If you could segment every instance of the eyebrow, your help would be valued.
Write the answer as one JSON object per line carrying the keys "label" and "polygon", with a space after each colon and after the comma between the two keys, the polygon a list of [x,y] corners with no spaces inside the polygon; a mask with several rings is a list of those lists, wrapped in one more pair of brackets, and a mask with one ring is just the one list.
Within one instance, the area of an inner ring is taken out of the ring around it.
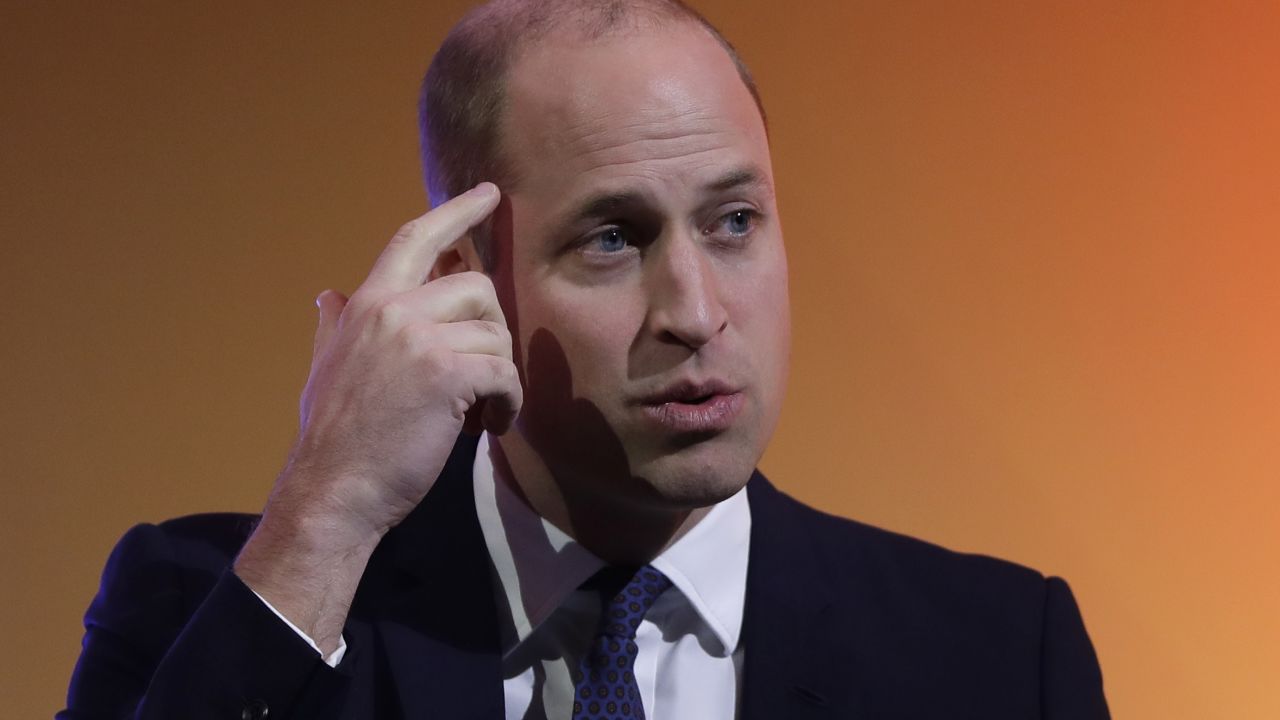
{"label": "eyebrow", "polygon": [[[597,193],[589,196],[567,215],[568,222],[572,223],[591,218],[607,217],[642,203],[645,194],[635,190],[618,191]],[[730,170],[713,180],[703,185],[702,190],[707,193],[722,193],[741,188],[763,188],[768,186],[768,180],[762,171],[755,165],[743,165]]]}
{"label": "eyebrow", "polygon": [[755,165],[746,165],[732,169],[713,181],[704,185],[704,190],[712,192],[723,192],[744,187],[763,187],[768,184],[764,174]]}
{"label": "eyebrow", "polygon": [[642,194],[632,190],[598,193],[590,196],[580,204],[576,210],[570,214],[571,221],[608,216],[613,215],[628,207],[632,207],[642,202]]}

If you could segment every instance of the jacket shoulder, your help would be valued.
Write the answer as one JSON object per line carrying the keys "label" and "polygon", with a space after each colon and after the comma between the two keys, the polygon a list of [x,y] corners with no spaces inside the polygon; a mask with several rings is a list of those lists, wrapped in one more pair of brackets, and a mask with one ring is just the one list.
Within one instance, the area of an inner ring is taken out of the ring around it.
{"label": "jacket shoulder", "polygon": [[[141,612],[146,607],[155,608],[155,601],[168,598],[162,605],[183,618],[200,602],[224,571],[228,568],[256,525],[258,516],[238,513],[208,513],[181,517],[154,524],[147,523],[136,525],[126,532],[114,547],[103,570],[99,591],[87,613],[86,624],[111,620]],[[148,597],[153,603],[140,602]]]}
{"label": "jacket shoulder", "polygon": [[[957,552],[926,541],[813,509],[773,488],[760,477],[752,497],[752,556],[756,558],[756,589],[766,601],[753,615],[757,629],[777,623],[777,608],[796,607],[824,618],[804,647],[821,649],[842,676],[861,678],[864,682],[833,693],[867,716],[1105,718],[1107,713],[1098,663],[1073,597],[1066,583],[1019,564],[981,554]],[[768,601],[779,578],[784,578],[786,600]],[[756,635],[767,642],[770,630],[764,629]],[[846,687],[833,680],[830,688]]]}
{"label": "jacket shoulder", "polygon": [[[236,555],[255,527],[258,516],[228,513],[187,516],[155,524],[139,524],[128,531],[115,546],[103,572],[99,590],[85,615],[83,647],[68,688],[67,709],[57,717],[211,718],[229,713],[252,714],[251,700],[277,708],[296,706],[314,696],[319,706],[328,706],[341,684],[310,647],[229,571]],[[315,693],[309,692],[311,678],[318,678]],[[318,717],[302,710],[292,717]]]}
{"label": "jacket shoulder", "polygon": [[759,504],[769,523],[808,547],[804,547],[837,597],[858,597],[862,603],[884,608],[886,615],[916,627],[933,626],[955,632],[970,628],[987,637],[1002,634],[1031,642],[1039,635],[1048,582],[1042,573],[1016,563],[982,554],[959,552],[928,541],[817,510],[767,485],[759,495],[762,502],[751,505],[754,517]]}
{"label": "jacket shoulder", "polygon": [[[833,558],[845,558],[845,564],[855,560],[888,579],[894,579],[900,582],[942,586],[950,589],[973,588],[997,588],[1004,592],[1020,588],[1037,589],[1045,582],[1045,576],[1036,570],[1014,562],[985,554],[958,551],[930,541],[862,522],[829,514],[798,503],[804,512],[810,513],[820,543],[837,552]],[[850,554],[849,548],[858,548],[857,552]]]}
{"label": "jacket shoulder", "polygon": [[236,555],[252,533],[261,517],[256,514],[223,512],[194,514],[167,520],[154,527],[177,549],[192,553],[197,556],[210,555],[218,558]]}

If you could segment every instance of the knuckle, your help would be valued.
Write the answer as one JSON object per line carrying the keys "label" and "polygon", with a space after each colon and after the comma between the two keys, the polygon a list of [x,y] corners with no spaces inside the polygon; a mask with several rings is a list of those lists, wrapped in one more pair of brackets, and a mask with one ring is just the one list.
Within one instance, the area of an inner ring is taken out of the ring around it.
{"label": "knuckle", "polygon": [[385,329],[390,328],[405,327],[405,308],[393,298],[387,298],[376,302],[371,309],[372,316],[378,326]]}
{"label": "knuckle", "polygon": [[405,325],[396,330],[395,335],[398,347],[406,354],[415,358],[426,358],[430,351],[430,344],[420,329]]}
{"label": "knuckle", "polygon": [[480,294],[487,292],[491,292],[493,288],[492,284],[488,276],[478,271],[472,270],[468,270],[456,274],[457,282],[469,292]]}
{"label": "knuckle", "polygon": [[420,217],[412,219],[400,226],[392,237],[390,244],[395,245],[407,242],[418,233],[424,218]]}
{"label": "knuckle", "polygon": [[470,409],[473,403],[470,399],[462,397],[454,397],[451,401],[451,410],[452,414],[457,421],[461,422],[465,420],[466,414]]}
{"label": "knuckle", "polygon": [[494,357],[492,364],[494,373],[496,378],[503,383],[508,383],[518,380],[518,375],[516,367],[513,362],[507,359]]}
{"label": "knuckle", "polygon": [[405,354],[416,357],[425,355],[429,349],[429,344],[422,330],[409,324],[404,324],[395,328],[391,333],[396,347]]}
{"label": "knuckle", "polygon": [[414,350],[414,356],[425,370],[433,376],[440,377],[449,377],[456,373],[457,367],[456,356],[451,352],[433,343],[422,333],[415,333],[416,340]]}
{"label": "knuckle", "polygon": [[510,362],[513,352],[513,339],[507,327],[500,323],[489,321],[487,325],[488,330],[492,333],[498,346],[498,349],[503,359]]}
{"label": "knuckle", "polygon": [[375,302],[373,292],[365,285],[354,291],[348,300],[344,309],[349,309],[358,313],[362,313],[374,306]]}

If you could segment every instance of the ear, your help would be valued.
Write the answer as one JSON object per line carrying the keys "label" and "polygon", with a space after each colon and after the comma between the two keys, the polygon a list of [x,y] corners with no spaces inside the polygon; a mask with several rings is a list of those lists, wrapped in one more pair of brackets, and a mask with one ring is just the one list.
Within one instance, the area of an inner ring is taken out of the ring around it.
{"label": "ear", "polygon": [[475,249],[474,241],[471,233],[467,233],[440,254],[428,275],[428,281],[434,280],[444,276],[472,270],[483,272],[479,256]]}

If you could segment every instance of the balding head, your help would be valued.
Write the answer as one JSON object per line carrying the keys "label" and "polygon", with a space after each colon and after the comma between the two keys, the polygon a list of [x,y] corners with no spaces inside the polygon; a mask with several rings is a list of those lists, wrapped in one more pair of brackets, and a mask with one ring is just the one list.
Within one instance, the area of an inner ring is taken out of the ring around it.
{"label": "balding head", "polygon": [[[751,74],[730,43],[702,16],[680,0],[494,0],[470,11],[450,32],[435,55],[423,81],[420,103],[420,134],[424,176],[431,205],[435,207],[482,181],[492,181],[502,187],[513,178],[502,151],[501,122],[506,105],[505,88],[508,70],[523,50],[553,35],[587,42],[609,35],[647,30],[675,23],[688,23],[702,28],[725,49],[764,119],[764,110]],[[493,258],[488,238],[478,237],[475,245],[486,267],[491,267]]]}

